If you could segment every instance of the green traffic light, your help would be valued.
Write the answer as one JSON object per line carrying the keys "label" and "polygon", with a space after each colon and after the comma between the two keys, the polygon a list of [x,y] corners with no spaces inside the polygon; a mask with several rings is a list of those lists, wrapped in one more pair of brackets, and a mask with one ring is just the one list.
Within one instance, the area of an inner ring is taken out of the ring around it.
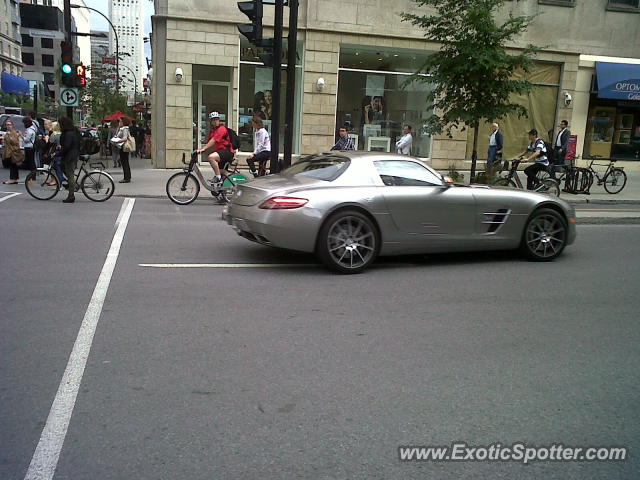
{"label": "green traffic light", "polygon": [[65,65],[62,65],[61,69],[64,74],[70,74],[72,71],[72,66],[68,64],[63,64]]}

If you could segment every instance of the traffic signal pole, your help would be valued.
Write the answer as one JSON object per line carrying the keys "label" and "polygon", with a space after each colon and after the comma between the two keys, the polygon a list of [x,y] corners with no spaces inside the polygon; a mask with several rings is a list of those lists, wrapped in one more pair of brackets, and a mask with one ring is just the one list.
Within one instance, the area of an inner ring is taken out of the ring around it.
{"label": "traffic signal pole", "polygon": [[271,173],[280,173],[279,148],[280,120],[281,92],[280,94],[281,76],[282,42],[283,28],[284,0],[275,0],[275,10],[273,58],[272,97],[273,102],[271,122]]}
{"label": "traffic signal pole", "polygon": [[[72,32],[71,9],[71,0],[64,0],[64,18],[65,36],[65,40],[71,44],[71,51],[73,55],[73,37]],[[73,107],[66,107],[66,116],[73,120]]]}
{"label": "traffic signal pole", "polygon": [[293,148],[293,133],[294,125],[295,103],[296,70],[297,52],[297,31],[298,9],[298,0],[289,0],[289,24],[287,62],[287,82],[286,99],[284,151],[283,168],[287,168],[291,165]]}

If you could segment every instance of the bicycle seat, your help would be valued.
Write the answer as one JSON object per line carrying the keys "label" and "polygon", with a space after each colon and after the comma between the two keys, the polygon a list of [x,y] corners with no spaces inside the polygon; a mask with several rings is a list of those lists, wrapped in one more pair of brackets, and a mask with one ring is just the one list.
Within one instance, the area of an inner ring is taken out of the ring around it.
{"label": "bicycle seat", "polygon": [[82,162],[88,162],[90,159],[91,155],[86,155],[80,155],[79,158]]}

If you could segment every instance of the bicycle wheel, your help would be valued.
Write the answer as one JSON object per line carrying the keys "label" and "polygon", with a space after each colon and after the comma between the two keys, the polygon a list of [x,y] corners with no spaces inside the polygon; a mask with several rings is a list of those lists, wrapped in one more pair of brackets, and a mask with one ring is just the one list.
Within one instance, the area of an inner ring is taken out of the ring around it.
{"label": "bicycle wheel", "polygon": [[500,177],[495,180],[492,185],[497,186],[502,186],[514,188],[518,188],[517,187],[516,183],[512,180],[510,180],[506,177]]}
{"label": "bicycle wheel", "polygon": [[605,189],[608,193],[613,194],[617,194],[623,189],[626,184],[627,178],[626,174],[623,169],[617,168],[613,168],[607,176],[603,180]]}
{"label": "bicycle wheel", "polygon": [[540,181],[541,185],[537,191],[548,195],[553,196],[559,197],[560,193],[559,183],[551,178],[547,178]]}
{"label": "bicycle wheel", "polygon": [[195,201],[199,194],[200,188],[200,183],[194,175],[188,172],[180,172],[171,176],[167,182],[166,187],[166,192],[170,200],[179,205],[187,205]]}
{"label": "bicycle wheel", "polygon": [[80,187],[84,195],[89,199],[95,202],[102,202],[108,200],[113,195],[115,187],[114,183],[110,176],[103,172],[93,171],[85,175],[80,182]]}
{"label": "bicycle wheel", "polygon": [[54,197],[60,189],[60,183],[55,174],[50,169],[39,168],[34,172],[30,172],[25,179],[25,186],[28,193],[34,198],[41,200],[48,200]]}
{"label": "bicycle wheel", "polygon": [[541,182],[546,179],[549,178],[551,178],[549,171],[545,169],[546,170],[541,170],[537,172],[536,177],[539,182]]}

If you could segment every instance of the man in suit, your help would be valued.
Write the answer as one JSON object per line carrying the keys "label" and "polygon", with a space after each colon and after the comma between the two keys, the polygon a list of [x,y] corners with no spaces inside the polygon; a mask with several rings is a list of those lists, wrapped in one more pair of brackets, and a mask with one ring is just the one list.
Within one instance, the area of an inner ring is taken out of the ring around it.
{"label": "man in suit", "polygon": [[568,128],[568,120],[562,120],[560,124],[560,130],[557,135],[554,143],[555,161],[555,165],[563,165],[565,162],[565,157],[567,152],[569,139],[571,134],[570,130]]}
{"label": "man in suit", "polygon": [[492,128],[493,132],[490,137],[489,141],[489,145],[486,166],[486,171],[489,172],[491,171],[493,163],[496,158],[497,154],[501,154],[503,149],[503,136],[499,129],[498,123],[492,123]]}

